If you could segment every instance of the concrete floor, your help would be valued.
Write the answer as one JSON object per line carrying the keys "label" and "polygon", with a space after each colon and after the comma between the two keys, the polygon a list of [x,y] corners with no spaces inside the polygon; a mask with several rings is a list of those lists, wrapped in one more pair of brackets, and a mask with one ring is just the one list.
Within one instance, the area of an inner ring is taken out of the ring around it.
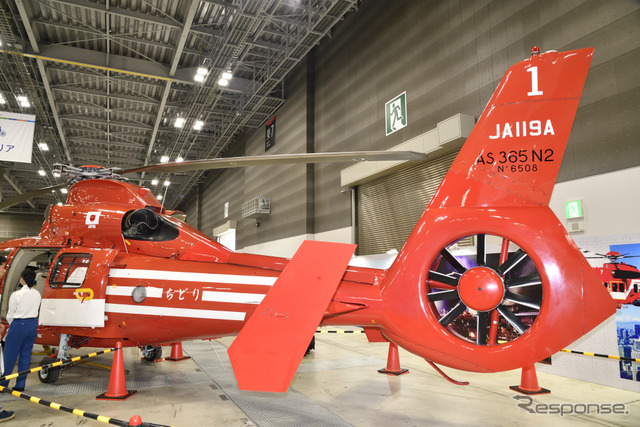
{"label": "concrete floor", "polygon": [[[495,374],[477,374],[445,369],[454,379],[471,381],[469,386],[456,386],[444,380],[422,360],[401,350],[400,363],[411,372],[398,378],[377,373],[377,369],[385,367],[388,346],[384,344],[369,344],[363,334],[317,334],[316,350],[304,358],[287,394],[273,394],[238,391],[226,353],[233,338],[183,343],[184,353],[193,357],[185,361],[152,363],[141,360],[138,349],[124,348],[127,389],[137,389],[136,394],[124,401],[102,401],[94,398],[108,389],[109,370],[91,365],[79,364],[64,371],[56,384],[41,384],[34,373],[28,379],[25,393],[70,407],[126,421],[139,414],[144,422],[176,426],[349,426],[498,425],[589,425],[638,426],[640,417],[640,394],[538,372],[540,386],[551,389],[551,394],[535,396],[532,406],[547,411],[552,408],[584,412],[584,407],[570,404],[623,404],[627,414],[556,415],[532,414],[519,407],[529,402],[514,399],[515,393],[507,388],[520,382],[520,371]],[[5,425],[56,427],[78,425],[105,425],[103,423],[53,409],[2,393],[0,403],[4,408],[16,412],[16,417]],[[89,360],[98,364],[111,365],[113,354]],[[35,367],[42,356],[34,355],[32,360]],[[170,356],[170,347],[164,347],[164,356]],[[71,352],[76,356],[95,350]]]}

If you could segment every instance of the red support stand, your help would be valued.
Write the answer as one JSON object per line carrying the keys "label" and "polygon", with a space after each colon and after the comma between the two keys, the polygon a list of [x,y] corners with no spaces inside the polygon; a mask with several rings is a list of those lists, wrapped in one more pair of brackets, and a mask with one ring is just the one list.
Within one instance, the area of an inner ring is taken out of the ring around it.
{"label": "red support stand", "polygon": [[539,387],[536,373],[534,365],[530,365],[522,368],[521,378],[521,382],[519,386],[510,386],[509,388],[515,391],[525,394],[529,395],[540,394],[545,394],[550,393],[550,390],[543,388]]}
{"label": "red support stand", "polygon": [[124,367],[121,341],[116,344],[116,349],[112,366],[109,384],[108,391],[96,397],[99,400],[124,400],[137,392],[126,390],[126,385],[124,373]]}
{"label": "red support stand", "polygon": [[182,345],[181,342],[175,342],[177,343],[172,343],[172,347],[171,356],[167,358],[166,359],[166,360],[173,361],[179,361],[183,360],[188,359],[191,357],[189,356],[184,356],[182,349]]}
{"label": "red support stand", "polygon": [[128,426],[131,427],[141,426],[142,425],[142,421],[140,416],[139,415],[135,415],[130,418]]}
{"label": "red support stand", "polygon": [[401,369],[399,361],[398,348],[395,343],[390,342],[388,355],[387,364],[386,368],[377,370],[380,373],[391,375],[402,375],[410,372],[408,369]]}

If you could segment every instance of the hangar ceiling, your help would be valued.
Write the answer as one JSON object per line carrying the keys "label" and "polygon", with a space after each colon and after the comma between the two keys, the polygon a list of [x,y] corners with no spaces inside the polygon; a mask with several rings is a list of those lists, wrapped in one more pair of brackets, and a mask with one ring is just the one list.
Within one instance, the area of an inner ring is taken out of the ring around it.
{"label": "hangar ceiling", "polygon": [[[65,177],[54,176],[53,163],[62,163],[77,166],[88,164],[125,168],[167,161],[191,160],[219,157],[244,129],[261,127],[285,101],[283,81],[288,72],[350,11],[357,9],[357,0],[0,0],[0,91],[6,101],[0,111],[37,115],[32,164],[2,162],[2,200],[30,190],[65,183]],[[142,174],[128,178],[163,196],[166,208],[175,209],[204,177],[203,171],[177,174]],[[57,191],[9,208],[10,212],[41,212],[51,203],[64,202],[66,195]],[[220,80],[223,72],[232,73],[225,86]],[[21,106],[17,96],[26,96],[30,106]],[[176,118],[185,119],[182,127],[175,127]],[[202,78],[196,82],[199,67]]]}

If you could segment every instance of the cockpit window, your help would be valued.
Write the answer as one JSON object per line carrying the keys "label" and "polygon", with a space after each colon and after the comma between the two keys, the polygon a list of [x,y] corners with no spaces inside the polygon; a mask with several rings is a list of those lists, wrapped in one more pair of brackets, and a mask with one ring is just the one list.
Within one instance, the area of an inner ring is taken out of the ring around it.
{"label": "cockpit window", "polygon": [[122,227],[123,236],[128,239],[136,240],[155,241],[165,241],[172,240],[178,237],[179,233],[178,227],[149,209],[145,208],[128,212],[123,218]]}
{"label": "cockpit window", "polygon": [[57,260],[50,277],[50,286],[53,288],[77,288],[81,287],[85,279],[92,258],[91,254],[62,254]]}

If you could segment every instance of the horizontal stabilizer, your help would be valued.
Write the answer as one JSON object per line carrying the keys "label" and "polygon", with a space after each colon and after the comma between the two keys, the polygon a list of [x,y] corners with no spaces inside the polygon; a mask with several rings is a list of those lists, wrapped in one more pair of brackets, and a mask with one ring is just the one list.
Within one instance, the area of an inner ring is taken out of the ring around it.
{"label": "horizontal stabilizer", "polygon": [[274,392],[286,392],[288,387],[341,280],[357,245],[310,241],[305,241],[285,268],[269,292],[247,322],[230,347],[228,352],[239,387],[243,390]]}

